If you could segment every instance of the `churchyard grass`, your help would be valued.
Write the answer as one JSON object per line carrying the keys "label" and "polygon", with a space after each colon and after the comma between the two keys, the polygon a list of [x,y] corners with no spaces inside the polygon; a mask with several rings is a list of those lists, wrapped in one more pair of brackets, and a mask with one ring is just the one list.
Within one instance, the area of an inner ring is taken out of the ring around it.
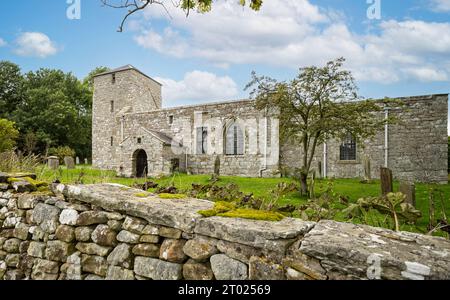
{"label": "churchyard grass", "polygon": [[[42,166],[37,168],[36,172],[39,180],[50,182],[57,179],[64,183],[82,183],[86,184],[99,183],[118,183],[128,186],[145,183],[145,179],[126,178],[116,177],[114,171],[106,171],[94,169],[90,165],[82,166],[82,165],[73,170],[68,170],[63,167],[56,171],[50,170],[46,167]],[[330,182],[333,181],[333,192],[349,201],[349,203],[355,203],[359,198],[368,197],[375,197],[380,195],[380,184],[378,180],[374,180],[370,183],[361,183],[359,179],[321,179],[315,181],[315,194],[318,197],[326,190]],[[270,191],[276,188],[277,184],[284,182],[298,184],[295,179],[289,178],[247,178],[232,176],[220,176],[220,180],[215,184],[222,186],[233,183],[239,186],[240,191],[246,194],[252,193],[255,198],[259,198],[264,201],[270,201],[272,197]],[[442,192],[444,199],[445,211],[447,216],[450,216],[450,184],[442,185],[416,184],[416,208],[422,212],[422,217],[417,221],[416,226],[404,225],[400,228],[403,230],[426,233],[428,224],[429,194],[431,188],[435,188]],[[176,186],[180,193],[185,193],[190,189],[193,183],[202,185],[210,183],[211,175],[198,175],[176,174],[171,176],[148,179],[159,184],[159,186]],[[297,207],[307,202],[306,197],[301,197],[298,192],[292,192],[278,200],[277,205],[282,206],[291,204]],[[436,215],[441,215],[442,211],[439,197],[436,200]],[[334,218],[339,221],[349,221],[342,213],[338,213]],[[337,201],[331,205],[338,209],[344,209],[346,206]],[[399,187],[399,183],[394,181],[394,191],[398,191]],[[294,212],[294,217],[299,217],[298,213]]]}

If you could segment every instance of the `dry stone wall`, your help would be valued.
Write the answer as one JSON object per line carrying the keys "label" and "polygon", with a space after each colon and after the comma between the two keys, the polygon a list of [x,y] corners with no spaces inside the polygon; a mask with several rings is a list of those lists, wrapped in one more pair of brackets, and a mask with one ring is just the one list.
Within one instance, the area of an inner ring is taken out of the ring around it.
{"label": "dry stone wall", "polygon": [[149,279],[176,280],[184,279],[201,280],[260,280],[395,279],[450,279],[450,242],[445,239],[404,232],[395,232],[379,228],[327,221],[317,223],[288,218],[278,222],[270,222],[216,217],[204,218],[197,214],[198,210],[212,208],[212,202],[196,199],[180,199],[176,200],[160,199],[154,195],[144,198],[136,196],[141,191],[113,184],[78,186],[67,186],[61,184],[52,186],[55,195],[37,195],[26,193],[14,193],[10,190],[0,191],[0,279],[9,280],[31,279],[36,280],[145,280]]}

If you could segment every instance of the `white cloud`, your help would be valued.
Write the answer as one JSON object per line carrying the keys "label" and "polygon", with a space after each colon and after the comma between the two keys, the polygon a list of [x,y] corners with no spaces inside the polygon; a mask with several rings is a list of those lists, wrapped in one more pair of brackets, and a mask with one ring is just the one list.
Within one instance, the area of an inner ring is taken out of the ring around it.
{"label": "white cloud", "polygon": [[17,38],[16,43],[17,47],[14,51],[17,55],[24,56],[44,58],[56,54],[58,50],[54,42],[52,42],[48,36],[42,33],[38,32],[24,32]]}
{"label": "white cloud", "polygon": [[0,40],[0,47],[3,47],[7,45],[6,41],[4,41],[1,37]]}
{"label": "white cloud", "polygon": [[436,12],[450,12],[450,0],[431,0],[431,9]]}
{"label": "white cloud", "polygon": [[163,84],[162,92],[163,91],[164,106],[170,106],[183,105],[191,103],[204,103],[208,102],[235,98],[238,94],[238,89],[236,84],[230,77],[226,76],[220,77],[215,74],[196,70],[185,74],[183,80],[177,81],[170,79],[157,77],[156,80]]}
{"label": "white cloud", "polygon": [[192,11],[187,19],[182,10],[169,8],[171,17],[163,10],[153,6],[145,11],[146,20],[166,19],[169,26],[162,30],[152,28],[142,29],[136,34],[135,41],[141,46],[154,51],[178,58],[200,58],[216,66],[226,67],[233,64],[260,64],[294,68],[316,64],[322,64],[327,61],[342,56],[348,59],[347,67],[351,69],[358,80],[373,81],[387,83],[410,79],[424,81],[441,81],[450,79],[450,23],[436,23],[420,21],[400,21],[392,20],[380,22],[376,29],[377,33],[358,35],[351,31],[345,22],[345,17],[339,12],[325,10],[305,0],[272,0],[265,3],[259,13],[237,5],[232,1],[217,1],[213,10],[209,13],[200,15]]}

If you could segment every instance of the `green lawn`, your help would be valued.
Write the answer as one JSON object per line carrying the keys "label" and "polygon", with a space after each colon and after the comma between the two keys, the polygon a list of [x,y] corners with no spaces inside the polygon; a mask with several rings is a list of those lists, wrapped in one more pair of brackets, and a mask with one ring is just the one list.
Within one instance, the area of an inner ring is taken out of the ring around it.
{"label": "green lawn", "polygon": [[[62,168],[58,171],[53,171],[43,167],[37,168],[38,179],[50,182],[57,178],[63,183],[69,183],[80,182],[85,184],[94,183],[103,183],[107,182],[124,184],[130,186],[136,183],[143,183],[144,179],[122,178],[115,177],[115,171],[104,171],[92,169],[90,166],[77,166],[76,170],[66,170]],[[333,179],[329,180],[316,180],[315,189],[317,197],[326,190],[330,181],[333,181],[333,191],[338,194],[346,198],[351,202],[356,202],[359,198],[380,195],[380,186],[378,181],[374,181],[369,184],[365,184],[356,179]],[[228,176],[221,176],[216,185],[222,186],[232,183],[237,184],[242,192],[248,194],[252,193],[257,198],[267,201],[271,200],[269,191],[275,188],[278,183],[285,182],[290,183],[296,180],[288,178],[247,178]],[[422,218],[419,219],[415,227],[407,225],[402,226],[402,230],[426,232],[426,227],[428,223],[428,204],[429,191],[432,187],[437,188],[442,191],[445,201],[445,213],[450,217],[450,185],[436,185],[416,184],[416,201],[417,207],[422,213]],[[181,192],[185,192],[191,188],[192,183],[201,184],[205,184],[210,183],[210,175],[194,175],[176,174],[174,176],[150,179],[162,186],[175,185]],[[290,204],[298,206],[307,202],[307,198],[301,198],[298,192],[292,192],[276,203],[280,206]],[[442,210],[439,199],[437,199],[436,208],[436,218],[442,217]],[[335,219],[342,221],[346,221],[339,213]],[[394,190],[398,191],[398,183],[394,182]],[[336,205],[337,207],[344,208],[345,206]]]}

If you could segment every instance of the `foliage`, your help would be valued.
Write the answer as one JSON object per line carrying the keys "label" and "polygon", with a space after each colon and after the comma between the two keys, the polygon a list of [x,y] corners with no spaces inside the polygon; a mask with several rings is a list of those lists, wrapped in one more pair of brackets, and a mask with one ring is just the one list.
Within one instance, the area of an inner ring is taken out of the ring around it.
{"label": "foliage", "polygon": [[102,67],[94,69],[83,82],[79,80],[72,74],[58,70],[44,69],[23,74],[18,66],[10,62],[0,61],[0,118],[7,118],[15,122],[20,132],[18,143],[18,148],[28,153],[32,152],[46,154],[48,147],[68,146],[74,149],[79,157],[88,158],[91,154],[91,114],[93,89],[92,84],[92,77],[97,74],[108,69]]}
{"label": "foliage", "polygon": [[[181,6],[184,10],[188,11],[193,9],[197,9],[198,12],[202,13],[209,12],[211,9],[213,0],[182,0],[182,4]],[[243,0],[239,0],[239,4],[245,7],[248,2],[249,7],[254,10],[258,10],[261,8],[263,0],[248,0],[250,1]]]}
{"label": "foliage", "polygon": [[299,209],[300,215],[303,220],[309,220],[318,222],[323,219],[335,219],[336,216],[339,210],[338,207],[339,203],[342,202],[342,198],[339,194],[334,191],[334,181],[329,181],[325,190],[319,197],[308,200],[306,204],[300,206]]}
{"label": "foliage", "polygon": [[165,193],[158,194],[159,197],[163,199],[185,199],[186,197],[186,195],[182,194],[172,194],[166,193]]}
{"label": "foliage", "polygon": [[[118,30],[120,32],[122,32],[125,23],[128,18],[134,14],[145,9],[150,5],[154,4],[161,5],[168,12],[167,8],[164,2],[160,1],[152,0],[145,0],[137,1],[125,0],[101,0],[102,4],[109,7],[120,9],[125,9],[126,13],[122,20]],[[171,3],[177,6],[180,6],[186,13],[188,16],[190,11],[196,9],[200,13],[205,13],[210,11],[212,7],[213,0],[181,0],[179,4]],[[258,11],[262,5],[263,0],[239,0],[239,5],[244,6],[248,5],[251,9]]]}
{"label": "foliage", "polygon": [[11,118],[12,114],[23,98],[23,89],[24,79],[21,73],[20,67],[13,63],[6,61],[0,61],[0,118]]}
{"label": "foliage", "polygon": [[15,151],[11,150],[9,151],[0,153],[0,171],[9,172],[34,172],[42,161],[39,156],[33,154],[23,155],[18,155]]}
{"label": "foliage", "polygon": [[208,210],[204,210],[197,212],[201,215],[205,217],[219,216],[223,217],[238,218],[251,219],[255,220],[276,221],[281,221],[285,216],[279,213],[270,211],[245,208],[239,208],[233,203],[222,201],[217,201],[212,209]]}
{"label": "foliage", "polygon": [[7,120],[5,119],[0,119],[0,152],[8,151],[12,149],[15,145],[19,134],[18,130],[15,127],[15,123]]}
{"label": "foliage", "polygon": [[151,194],[143,192],[139,193],[134,194],[135,197],[144,198],[146,198],[150,196]]}
{"label": "foliage", "polygon": [[420,211],[416,209],[410,204],[405,202],[406,196],[401,193],[390,193],[385,197],[378,197],[360,198],[356,203],[351,205],[342,212],[350,218],[359,217],[365,214],[368,210],[373,209],[377,210],[380,214],[386,214],[390,215],[394,223],[394,229],[399,232],[400,228],[400,222],[404,221],[408,223],[415,223],[423,215]]}
{"label": "foliage", "polygon": [[43,181],[35,180],[30,177],[21,177],[19,178],[11,177],[9,178],[8,179],[8,183],[11,183],[16,182],[25,181],[37,188],[42,187],[48,187],[48,183]]}
{"label": "foliage", "polygon": [[71,157],[75,157],[76,154],[74,150],[67,146],[59,146],[61,147],[54,148],[50,148],[48,151],[48,155],[51,156],[57,156],[59,159],[60,163],[63,163],[64,157],[68,156]]}
{"label": "foliage", "polygon": [[358,142],[371,137],[384,125],[385,120],[376,118],[375,113],[383,108],[374,101],[355,101],[361,100],[357,93],[357,89],[351,72],[342,69],[345,58],[340,58],[334,61],[330,61],[323,67],[312,66],[299,69],[297,77],[288,82],[278,82],[274,79],[265,76],[259,77],[253,71],[253,80],[247,85],[246,89],[253,88],[250,96],[256,100],[256,107],[275,113],[274,108],[278,109],[280,121],[280,136],[282,141],[290,140],[301,143],[302,159],[302,166],[300,170],[301,189],[303,194],[308,195],[307,181],[313,158],[317,147],[327,139],[334,138],[341,139],[351,133]]}

